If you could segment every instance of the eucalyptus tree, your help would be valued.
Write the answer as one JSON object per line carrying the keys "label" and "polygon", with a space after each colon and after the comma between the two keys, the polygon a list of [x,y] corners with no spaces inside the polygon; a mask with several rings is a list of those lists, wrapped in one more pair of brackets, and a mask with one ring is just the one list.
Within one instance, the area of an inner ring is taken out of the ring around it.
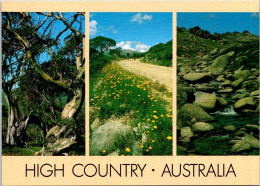
{"label": "eucalyptus tree", "polygon": [[[9,53],[8,57],[15,61],[16,65],[10,62],[5,64],[10,68],[16,67],[16,74],[20,76],[23,74],[17,68],[24,68],[25,74],[29,69],[34,71],[46,84],[43,86],[55,86],[58,91],[62,91],[67,97],[66,103],[62,109],[58,120],[53,119],[50,115],[50,120],[53,120],[53,127],[49,129],[46,135],[46,144],[37,155],[50,155],[59,154],[66,151],[72,145],[76,143],[76,134],[75,130],[76,126],[75,120],[82,106],[85,97],[84,86],[85,61],[84,48],[84,13],[63,13],[59,12],[49,13],[42,12],[32,13],[23,12],[15,13],[3,13],[3,36],[8,44],[14,48],[19,48],[19,53],[16,59],[13,54]],[[45,97],[47,103],[49,100],[47,95],[38,88],[33,89],[42,97]],[[16,79],[15,74],[9,73],[7,80]],[[19,20],[15,19],[19,16]]]}

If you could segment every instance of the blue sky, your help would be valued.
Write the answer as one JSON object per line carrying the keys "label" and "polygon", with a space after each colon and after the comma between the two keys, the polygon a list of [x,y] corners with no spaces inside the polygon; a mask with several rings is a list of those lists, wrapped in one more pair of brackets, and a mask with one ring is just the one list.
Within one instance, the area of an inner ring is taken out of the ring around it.
{"label": "blue sky", "polygon": [[209,31],[211,33],[217,32],[218,33],[232,32],[236,31],[241,32],[245,31],[245,30],[256,35],[259,35],[259,13],[254,13],[250,12],[252,13],[177,13],[177,26],[180,27],[191,28],[197,26],[198,26],[202,29]]}
{"label": "blue sky", "polygon": [[165,43],[172,40],[172,13],[166,13],[134,12],[129,13],[90,13],[90,39],[98,36],[102,36],[114,39],[118,45],[115,47],[121,47],[124,49],[130,49],[142,52],[148,51],[150,47],[151,47],[159,43]]}

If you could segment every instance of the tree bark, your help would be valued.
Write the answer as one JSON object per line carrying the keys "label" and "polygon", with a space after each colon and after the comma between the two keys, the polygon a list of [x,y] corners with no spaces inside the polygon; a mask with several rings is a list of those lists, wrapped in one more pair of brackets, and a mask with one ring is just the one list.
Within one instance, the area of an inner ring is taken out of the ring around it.
{"label": "tree bark", "polygon": [[30,117],[28,116],[23,116],[19,118],[18,113],[16,100],[13,100],[12,102],[10,94],[7,92],[5,92],[5,96],[8,106],[8,124],[6,138],[6,144],[14,146],[13,145],[19,146],[17,145],[25,145],[25,141],[24,139],[25,133],[28,123]]}

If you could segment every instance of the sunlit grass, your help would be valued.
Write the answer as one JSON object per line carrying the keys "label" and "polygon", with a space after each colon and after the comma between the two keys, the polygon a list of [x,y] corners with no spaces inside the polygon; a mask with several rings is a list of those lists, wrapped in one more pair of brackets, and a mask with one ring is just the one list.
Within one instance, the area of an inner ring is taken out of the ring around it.
{"label": "sunlit grass", "polygon": [[[90,99],[90,106],[97,108],[94,116],[90,115],[90,123],[97,118],[101,120],[109,119],[112,115],[119,118],[122,117],[126,118],[130,124],[132,128],[138,128],[139,135],[135,133],[135,141],[140,142],[139,149],[143,155],[172,155],[172,106],[170,103],[171,97],[168,95],[172,95],[166,91],[165,87],[148,79],[125,70],[115,64],[111,64],[106,66],[96,78],[92,78],[94,82],[91,82]],[[132,151],[131,147],[122,146],[122,149],[119,149],[121,155],[132,155]],[[162,92],[166,96],[166,99],[161,97]],[[108,152],[104,148],[104,156]],[[142,136],[146,135],[145,141]]]}

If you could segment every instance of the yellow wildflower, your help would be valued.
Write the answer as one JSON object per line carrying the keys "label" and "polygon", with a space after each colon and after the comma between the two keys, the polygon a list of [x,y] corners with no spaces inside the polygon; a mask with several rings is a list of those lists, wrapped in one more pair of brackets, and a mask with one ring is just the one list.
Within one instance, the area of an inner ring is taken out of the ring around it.
{"label": "yellow wildflower", "polygon": [[172,137],[170,136],[167,137],[168,140],[172,140]]}
{"label": "yellow wildflower", "polygon": [[131,151],[130,148],[127,147],[125,150],[126,152],[130,152]]}
{"label": "yellow wildflower", "polygon": [[105,153],[106,153],[106,152],[105,148],[102,152]]}

